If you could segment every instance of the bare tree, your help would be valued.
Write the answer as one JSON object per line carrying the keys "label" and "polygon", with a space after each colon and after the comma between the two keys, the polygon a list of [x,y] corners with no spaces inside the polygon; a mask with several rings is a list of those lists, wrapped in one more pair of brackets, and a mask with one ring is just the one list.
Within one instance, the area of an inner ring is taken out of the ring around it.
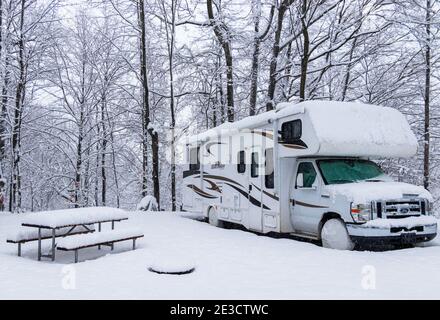
{"label": "bare tree", "polygon": [[254,28],[253,49],[252,60],[251,77],[250,92],[250,98],[249,115],[255,115],[257,106],[258,81],[259,71],[259,59],[261,47],[261,42],[264,41],[270,30],[275,9],[275,1],[271,6],[269,17],[266,28],[261,33],[260,28],[260,23],[262,11],[261,8],[261,0],[253,0],[252,3],[253,18]]}
{"label": "bare tree", "polygon": [[274,109],[274,100],[278,73],[277,69],[278,65],[278,58],[281,50],[280,45],[281,37],[283,29],[283,22],[286,12],[292,4],[293,4],[294,0],[282,0],[277,9],[277,20],[273,43],[272,46],[272,54],[270,62],[269,77],[269,82],[267,91],[267,95],[266,110],[268,111]]}
{"label": "bare tree", "polygon": [[142,193],[144,197],[147,193],[147,181],[148,153],[148,149],[147,136],[149,135],[151,139],[152,161],[152,170],[153,194],[157,201],[160,209],[160,197],[159,174],[159,142],[157,130],[152,124],[150,116],[150,108],[148,79],[147,66],[146,29],[145,7],[144,0],[139,0],[138,7],[138,13],[140,33],[140,72],[142,85],[143,99],[142,115],[143,129],[143,188]]}
{"label": "bare tree", "polygon": [[[227,82],[226,86],[227,90],[226,97],[227,95],[227,118],[229,122],[234,122],[234,88],[233,61],[231,41],[231,34],[230,30],[224,21],[221,15],[221,11],[218,9],[216,14],[214,13],[213,4],[214,0],[207,0],[207,10],[208,16],[210,23],[219,42],[223,49],[226,66],[226,76]],[[216,4],[217,9],[221,7],[220,5]]]}

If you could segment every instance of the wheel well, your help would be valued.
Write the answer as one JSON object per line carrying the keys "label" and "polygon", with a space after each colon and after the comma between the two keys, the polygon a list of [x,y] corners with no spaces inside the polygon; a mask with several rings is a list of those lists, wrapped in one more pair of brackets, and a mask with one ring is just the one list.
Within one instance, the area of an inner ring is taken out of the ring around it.
{"label": "wheel well", "polygon": [[332,212],[326,212],[328,213],[324,213],[319,224],[318,236],[320,240],[321,236],[321,231],[324,224],[329,220],[334,218],[341,219],[341,217],[338,213]]}
{"label": "wheel well", "polygon": [[213,207],[215,210],[214,205],[208,205],[206,211],[206,218],[209,218],[209,212]]}

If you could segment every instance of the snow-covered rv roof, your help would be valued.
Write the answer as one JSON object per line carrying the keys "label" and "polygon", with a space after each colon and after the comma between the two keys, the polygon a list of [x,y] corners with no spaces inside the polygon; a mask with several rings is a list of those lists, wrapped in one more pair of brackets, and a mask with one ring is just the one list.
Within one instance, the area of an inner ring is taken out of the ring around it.
{"label": "snow-covered rv roof", "polygon": [[[411,157],[417,152],[417,140],[403,114],[393,108],[357,103],[325,102],[304,102],[305,113],[310,118],[319,146],[317,153],[321,155],[345,155],[379,157]],[[288,110],[289,106],[281,111]]]}
{"label": "snow-covered rv roof", "polygon": [[232,123],[226,123],[190,138],[187,142],[191,143],[210,140],[226,135],[234,134],[238,131],[245,129],[252,129],[266,127],[275,120],[279,120],[279,128],[285,120],[298,118],[303,119],[303,133],[305,141],[311,148],[291,151],[299,156],[311,155],[328,156],[354,156],[377,157],[411,157],[417,152],[417,141],[405,117],[397,110],[392,108],[351,102],[323,101],[307,101],[298,104],[290,103],[280,103],[275,110],[267,112]]}

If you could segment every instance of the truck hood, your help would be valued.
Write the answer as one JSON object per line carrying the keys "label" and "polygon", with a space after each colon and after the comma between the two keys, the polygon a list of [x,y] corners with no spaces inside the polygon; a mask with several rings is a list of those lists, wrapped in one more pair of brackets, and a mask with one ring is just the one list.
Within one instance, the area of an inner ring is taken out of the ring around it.
{"label": "truck hood", "polygon": [[333,198],[337,196],[345,196],[350,201],[356,204],[367,203],[374,200],[399,199],[405,197],[420,197],[433,201],[431,194],[427,190],[420,186],[399,182],[358,182],[356,183],[338,184],[325,186],[328,194]]}

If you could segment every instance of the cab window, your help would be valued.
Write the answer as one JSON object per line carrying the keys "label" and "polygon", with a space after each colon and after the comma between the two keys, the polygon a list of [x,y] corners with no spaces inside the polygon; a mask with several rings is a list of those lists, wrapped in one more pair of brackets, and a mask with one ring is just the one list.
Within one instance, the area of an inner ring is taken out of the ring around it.
{"label": "cab window", "polygon": [[300,173],[304,174],[303,175],[303,188],[311,188],[316,179],[317,175],[316,171],[312,163],[310,162],[303,162],[299,164],[297,174],[297,178]]}
{"label": "cab window", "polygon": [[301,120],[297,119],[292,121],[284,122],[281,127],[281,140],[284,142],[289,143],[293,143],[297,141],[301,138],[302,134],[302,124]]}

